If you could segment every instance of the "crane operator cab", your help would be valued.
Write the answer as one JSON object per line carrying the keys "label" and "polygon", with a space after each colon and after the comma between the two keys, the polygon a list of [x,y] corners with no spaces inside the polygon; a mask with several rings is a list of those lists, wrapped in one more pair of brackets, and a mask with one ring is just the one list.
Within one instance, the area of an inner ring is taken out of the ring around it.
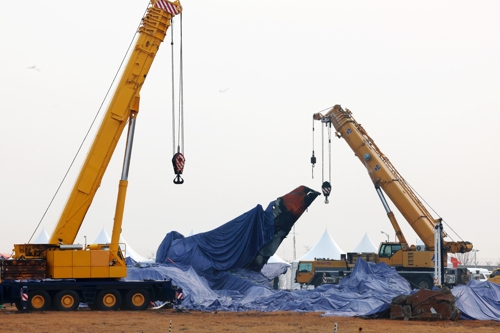
{"label": "crane operator cab", "polygon": [[396,252],[402,249],[402,247],[400,243],[382,243],[379,250],[379,257],[382,258],[389,258],[393,256]]}

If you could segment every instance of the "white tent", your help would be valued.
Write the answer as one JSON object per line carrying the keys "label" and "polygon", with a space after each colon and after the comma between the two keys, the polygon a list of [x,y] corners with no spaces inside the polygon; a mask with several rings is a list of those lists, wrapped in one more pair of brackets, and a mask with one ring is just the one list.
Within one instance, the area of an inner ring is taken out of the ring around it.
{"label": "white tent", "polygon": [[271,266],[276,265],[280,265],[277,267],[283,267],[283,264],[286,268],[287,266],[286,272],[280,275],[279,274],[278,288],[281,289],[289,289],[290,287],[289,280],[290,282],[290,276],[289,278],[291,264],[287,262],[281,258],[276,254],[275,254],[269,258],[267,264],[264,266],[263,271],[267,265]]}
{"label": "white tent", "polygon": [[290,264],[281,258],[276,254],[275,254],[269,258],[267,264],[278,263],[283,263],[288,265],[289,267],[290,265]]}
{"label": "white tent", "polygon": [[49,242],[49,236],[47,232],[46,232],[44,228],[43,228],[40,233],[32,242],[32,244],[48,244]]}
{"label": "white tent", "polygon": [[365,235],[352,252],[361,253],[371,253],[369,252],[377,253],[378,249],[371,240],[366,232],[365,231]]}
{"label": "white tent", "polygon": [[[152,263],[155,262],[151,259],[147,259],[143,257],[133,250],[133,249],[126,241],[121,235],[120,237],[120,243],[124,243],[126,246],[126,256],[132,258],[133,260],[137,262],[148,263]],[[111,238],[104,228],[103,228],[97,237],[94,241],[95,244],[107,244],[111,242]]]}
{"label": "white tent", "polygon": [[313,260],[317,258],[337,259],[341,259],[341,255],[346,253],[338,246],[329,233],[326,228],[322,236],[319,240],[313,247],[313,248],[301,257],[295,261],[305,260]]}
{"label": "white tent", "polygon": [[291,277],[291,285],[292,289],[300,289],[300,287],[295,281],[295,275],[299,261],[310,260],[315,260],[316,258],[335,259],[341,259],[341,255],[346,253],[338,246],[329,233],[326,228],[322,236],[316,244],[308,252],[298,259],[292,262]]}
{"label": "white tent", "polygon": [[107,244],[111,242],[111,238],[105,230],[104,227],[99,234],[95,239],[93,243],[96,244]]}

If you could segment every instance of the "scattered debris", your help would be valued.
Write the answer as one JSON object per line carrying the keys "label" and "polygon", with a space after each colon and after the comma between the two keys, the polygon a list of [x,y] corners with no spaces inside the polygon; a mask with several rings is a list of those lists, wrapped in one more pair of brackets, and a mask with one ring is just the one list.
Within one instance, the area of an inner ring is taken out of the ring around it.
{"label": "scattered debris", "polygon": [[412,295],[401,295],[393,299],[390,309],[390,319],[402,319],[406,320],[413,319],[424,319],[428,320],[437,319],[445,319],[456,320],[461,316],[461,311],[456,307],[455,303],[456,299],[449,288],[444,287],[438,290],[421,289]]}

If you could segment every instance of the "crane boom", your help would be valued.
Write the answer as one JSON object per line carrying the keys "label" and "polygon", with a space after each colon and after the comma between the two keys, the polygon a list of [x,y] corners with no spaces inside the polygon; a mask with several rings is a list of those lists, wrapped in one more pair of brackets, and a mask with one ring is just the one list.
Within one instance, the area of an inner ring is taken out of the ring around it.
{"label": "crane boom", "polygon": [[[435,219],[424,206],[410,186],[399,173],[389,160],[381,151],[362,126],[353,117],[351,111],[342,109],[340,105],[336,105],[325,114],[318,113],[314,115],[314,119],[333,125],[339,138],[343,138],[366,168],[373,183],[383,202],[383,196],[380,189],[384,191],[423,242],[428,250],[434,250],[434,226],[442,219]],[[447,252],[455,253],[460,252],[468,252],[472,250],[472,244],[466,241],[450,242],[444,241],[444,246]],[[403,249],[407,248],[407,242],[394,216],[384,203],[392,224],[398,237]]]}
{"label": "crane boom", "polygon": [[117,144],[130,117],[138,112],[139,96],[140,92],[154,59],[170,25],[172,17],[183,10],[178,1],[172,2],[151,0],[151,4],[142,20],[142,23],[138,31],[138,37],[115,93],[104,116],[96,136],[58,222],[49,240],[49,244],[73,244],[87,212],[97,191]]}

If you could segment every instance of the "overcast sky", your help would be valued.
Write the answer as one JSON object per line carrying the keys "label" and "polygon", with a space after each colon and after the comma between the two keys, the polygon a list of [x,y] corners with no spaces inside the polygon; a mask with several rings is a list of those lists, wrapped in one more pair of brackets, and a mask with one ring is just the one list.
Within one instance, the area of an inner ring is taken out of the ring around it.
{"label": "overcast sky", "polygon": [[[319,161],[311,178],[312,115],[337,103],[350,110],[401,174],[445,222],[445,229],[455,238],[473,242],[479,260],[500,263],[498,206],[500,182],[497,131],[500,121],[500,54],[499,3],[495,1],[271,1],[185,0],[183,18],[185,145],[186,165],[181,186],[172,183],[171,64],[170,40],[163,43],[141,93],[141,107],[136,130],[122,236],[134,250],[146,257],[155,252],[165,235],[173,229],[185,235],[211,230],[260,204],[264,206],[302,184],[320,190],[322,181],[320,123],[316,124],[315,150]],[[83,160],[82,153],[36,233],[37,226],[60,183],[101,104],[147,6],[148,0],[28,1],[0,4],[2,128],[0,132],[0,213],[1,219],[0,252],[9,252],[14,243],[25,243],[44,228],[51,235]],[[326,229],[344,252],[353,250],[367,232],[376,246],[394,232],[366,171],[343,140],[332,141],[332,192],[328,206],[320,196],[296,224],[296,250],[298,258],[317,242]],[[75,242],[93,241],[103,227],[111,233],[124,147],[121,141]],[[276,252],[285,260],[293,260],[292,234]],[[394,212],[409,242],[416,243],[416,235],[398,212]],[[174,32],[180,32],[179,16],[174,21]],[[89,139],[82,151],[88,151]]]}

